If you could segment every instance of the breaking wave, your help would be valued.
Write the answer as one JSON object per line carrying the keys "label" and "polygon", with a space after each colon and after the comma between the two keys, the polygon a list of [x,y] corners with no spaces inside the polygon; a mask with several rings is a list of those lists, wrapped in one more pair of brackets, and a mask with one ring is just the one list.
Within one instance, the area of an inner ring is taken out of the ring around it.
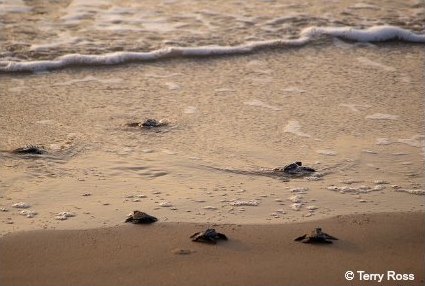
{"label": "breaking wave", "polygon": [[243,44],[232,46],[209,46],[187,47],[171,47],[163,48],[147,52],[131,52],[125,51],[102,54],[98,55],[68,54],[52,60],[22,61],[0,61],[0,72],[33,72],[65,68],[71,66],[116,65],[131,62],[143,62],[168,58],[187,57],[203,57],[223,55],[233,55],[250,53],[268,48],[279,48],[303,46],[323,36],[336,37],[350,41],[363,42],[401,41],[415,43],[425,43],[425,34],[420,34],[395,26],[375,26],[365,29],[357,29],[350,27],[309,27],[302,30],[297,39],[280,39],[248,42]]}

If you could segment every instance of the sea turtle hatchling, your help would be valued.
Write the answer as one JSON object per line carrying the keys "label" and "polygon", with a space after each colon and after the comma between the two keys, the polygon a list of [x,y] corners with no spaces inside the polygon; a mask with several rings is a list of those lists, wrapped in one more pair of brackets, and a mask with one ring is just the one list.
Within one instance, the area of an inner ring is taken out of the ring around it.
{"label": "sea turtle hatchling", "polygon": [[319,227],[313,230],[310,234],[305,234],[302,236],[296,238],[295,241],[300,241],[304,243],[324,243],[329,244],[333,242],[330,240],[338,240],[337,238],[330,235],[321,231],[323,230]]}
{"label": "sea turtle hatchling", "polygon": [[44,147],[36,145],[26,145],[26,146],[15,149],[11,151],[10,152],[14,154],[21,154],[25,155],[28,154],[35,155],[39,155],[47,153],[47,152],[44,148]]}
{"label": "sea turtle hatchling", "polygon": [[148,129],[166,126],[168,125],[168,122],[164,120],[148,119],[144,120],[146,121],[140,122],[130,122],[125,125],[128,127],[139,127],[143,129]]}
{"label": "sea turtle hatchling", "polygon": [[148,119],[146,120],[140,124],[140,127],[146,128],[150,128],[166,126],[168,124],[167,122],[163,120],[159,120],[159,121],[155,119]]}
{"label": "sea turtle hatchling", "polygon": [[155,222],[158,220],[157,218],[147,214],[143,212],[137,211],[133,211],[133,213],[128,215],[128,217],[125,221],[126,223],[129,222],[136,224],[150,224]]}
{"label": "sea turtle hatchling", "polygon": [[308,167],[302,166],[302,162],[297,161],[297,162],[292,163],[283,167],[277,168],[276,168],[272,171],[277,172],[282,172],[288,175],[299,176],[309,175],[310,174],[316,172],[316,170],[312,168]]}
{"label": "sea turtle hatchling", "polygon": [[212,244],[216,244],[217,240],[228,240],[228,238],[224,234],[216,232],[215,229],[207,229],[207,230],[193,234],[190,238],[193,240],[191,241],[208,243]]}

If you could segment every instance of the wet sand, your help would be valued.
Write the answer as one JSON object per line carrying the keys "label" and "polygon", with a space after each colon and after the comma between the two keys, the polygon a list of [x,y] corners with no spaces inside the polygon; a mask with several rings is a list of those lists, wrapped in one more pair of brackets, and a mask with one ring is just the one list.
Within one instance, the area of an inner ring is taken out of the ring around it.
{"label": "wet sand", "polygon": [[[425,219],[423,212],[410,213],[391,213],[341,216],[312,222],[276,225],[215,225],[216,229],[229,237],[229,241],[212,245],[190,242],[189,235],[208,226],[203,224],[171,223],[159,223],[149,226],[133,225],[87,230],[63,230],[22,232],[10,234],[0,238],[0,285],[6,285],[183,285],[361,285],[424,285]],[[382,283],[358,281],[358,273],[352,283],[344,280],[344,273],[350,270],[355,272],[362,270],[368,273],[386,273],[391,270],[399,274],[414,274],[414,281],[387,281],[385,277]],[[331,245],[313,245],[294,242],[293,238],[319,225],[324,231],[340,238]],[[175,254],[179,250],[188,250],[190,254]]]}
{"label": "wet sand", "polygon": [[[44,74],[1,75],[3,89],[0,110],[0,139],[0,150],[11,150],[26,144],[42,144],[50,154],[36,158],[24,158],[0,152],[0,206],[9,210],[0,214],[0,235],[15,231],[42,229],[77,229],[116,225],[131,211],[137,209],[156,214],[162,221],[174,222],[252,224],[294,222],[356,213],[417,211],[424,209],[424,126],[422,93],[424,84],[421,64],[425,56],[421,46],[390,43],[379,45],[349,43],[335,40],[298,49],[270,50],[247,56],[200,59],[182,59],[104,68],[70,69]],[[321,180],[294,179],[288,182],[260,175],[246,175],[225,170],[250,171],[270,170],[298,160],[320,172],[329,171]],[[168,119],[171,125],[157,132],[125,127],[128,122],[141,121],[147,118]],[[28,203],[37,214],[32,218],[23,217],[12,205],[20,202]],[[302,205],[299,211],[292,209],[294,190],[300,191]],[[56,214],[63,211],[75,213],[75,217],[62,221],[55,219]],[[234,201],[257,201],[259,206],[233,206]]]}

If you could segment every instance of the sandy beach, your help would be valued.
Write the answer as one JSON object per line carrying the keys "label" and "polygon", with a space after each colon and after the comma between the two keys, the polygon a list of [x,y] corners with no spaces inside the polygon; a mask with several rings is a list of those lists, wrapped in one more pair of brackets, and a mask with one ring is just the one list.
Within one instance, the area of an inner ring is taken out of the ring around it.
{"label": "sandy beach", "polygon": [[[160,1],[110,0],[27,1],[1,0],[0,5],[0,26],[3,30],[0,53],[0,286],[57,285],[296,285],[425,285],[425,159],[424,77],[425,9],[422,0],[348,1],[226,1],[164,0]],[[329,245],[313,245],[294,242],[294,238],[319,226],[340,239]],[[212,226],[230,238],[213,246],[192,242],[188,236]],[[151,226],[124,224],[127,215],[137,209],[157,217],[159,221]],[[274,170],[298,161],[310,171],[304,177]],[[167,123],[159,127],[146,128],[142,125],[148,118]],[[22,154],[15,151],[30,145],[41,154]]]}
{"label": "sandy beach", "polygon": [[[421,46],[391,45],[382,48],[375,46],[341,48],[330,42],[325,46],[296,49],[266,51],[251,56],[172,60],[141,65],[136,64],[107,68],[72,69],[43,74],[10,76],[1,74],[2,84],[8,92],[2,95],[0,135],[4,139],[0,150],[10,150],[28,144],[44,145],[48,154],[29,158],[2,153],[0,187],[3,191],[0,206],[9,211],[0,213],[1,226],[0,233],[34,229],[76,229],[119,224],[128,213],[137,209],[155,214],[161,221],[251,224],[296,222],[355,213],[420,211],[424,209],[423,108],[423,75],[418,72],[425,56]],[[262,175],[262,170],[270,170],[298,160],[326,175],[319,178],[295,178],[288,181]],[[170,125],[157,131],[126,127],[127,122],[142,121],[147,118],[167,119]],[[60,212],[72,212],[76,216],[64,221],[54,219]],[[23,209],[38,212],[31,220],[20,214]],[[29,209],[13,208],[19,202],[28,203]],[[254,200],[255,205],[243,204]]]}
{"label": "sandy beach", "polygon": [[[425,217],[422,213],[391,213],[342,216],[311,222],[277,225],[215,225],[216,230],[226,234],[230,239],[213,245],[191,242],[189,237],[192,233],[202,230],[208,226],[204,224],[170,223],[159,223],[147,226],[133,225],[87,230],[65,230],[20,232],[4,236],[0,240],[0,264],[8,266],[0,268],[0,284],[5,286],[20,285],[216,285],[418,285],[424,285]],[[318,226],[338,238],[332,245],[314,245],[295,242],[294,238]],[[393,281],[387,277],[387,271],[393,271],[397,274],[414,274],[414,281]],[[385,274],[383,282],[360,280],[358,272]],[[345,271],[354,271],[355,277],[351,282],[344,278]],[[190,254],[179,254],[183,249]]]}

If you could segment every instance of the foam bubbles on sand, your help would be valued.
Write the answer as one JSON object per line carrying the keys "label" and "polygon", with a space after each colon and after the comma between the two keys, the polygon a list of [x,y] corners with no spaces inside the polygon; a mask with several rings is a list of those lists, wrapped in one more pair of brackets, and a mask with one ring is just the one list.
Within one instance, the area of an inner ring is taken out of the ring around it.
{"label": "foam bubbles on sand", "polygon": [[398,139],[397,141],[400,143],[406,144],[413,147],[419,147],[417,148],[425,147],[425,136],[423,135],[414,135],[413,137],[405,139]]}
{"label": "foam bubbles on sand", "polygon": [[381,191],[385,189],[385,185],[383,184],[378,184],[372,187],[366,185],[352,186],[337,186],[333,185],[326,188],[329,190],[338,192],[342,194],[350,193],[355,194],[368,193],[376,191]]}
{"label": "foam bubbles on sand", "polygon": [[292,210],[297,211],[299,211],[301,209],[302,205],[302,203],[292,203],[294,204],[290,204],[292,205],[290,206]]}
{"label": "foam bubbles on sand", "polygon": [[280,111],[281,109],[281,108],[267,104],[259,100],[255,99],[252,100],[247,102],[244,102],[244,104],[254,106],[261,107],[269,109],[276,111]]}
{"label": "foam bubbles on sand", "polygon": [[388,138],[377,138],[376,143],[378,145],[387,145],[395,143],[398,143],[405,144],[412,147],[422,148],[425,147],[425,136],[423,135],[415,135],[410,138],[408,138],[392,140]]}
{"label": "foam bubbles on sand", "polygon": [[27,217],[28,218],[32,218],[36,215],[39,214],[35,211],[26,209],[25,210],[21,210],[19,213],[19,214]]}
{"label": "foam bubbles on sand", "polygon": [[159,203],[159,206],[164,207],[173,207],[173,205],[169,202],[166,201],[164,202]]}
{"label": "foam bubbles on sand", "polygon": [[302,202],[302,198],[304,198],[300,195],[294,195],[288,198],[291,202],[296,203],[300,203]]}
{"label": "foam bubbles on sand", "polygon": [[256,200],[250,200],[246,201],[240,200],[236,200],[232,202],[231,201],[230,205],[235,206],[258,206],[259,204],[260,203]]}
{"label": "foam bubbles on sand", "polygon": [[66,220],[71,217],[75,217],[76,215],[75,213],[71,212],[60,212],[56,214],[55,219],[58,220]]}
{"label": "foam bubbles on sand", "polygon": [[14,204],[13,203],[12,207],[17,208],[23,208],[21,209],[29,208],[32,206],[27,203],[23,202],[19,202]]}
{"label": "foam bubbles on sand", "polygon": [[398,115],[394,115],[378,113],[374,113],[376,114],[368,115],[366,117],[366,119],[385,120],[396,120],[400,117]]}
{"label": "foam bubbles on sand", "polygon": [[301,94],[306,92],[306,91],[297,87],[288,87],[282,90],[286,93],[293,94]]}
{"label": "foam bubbles on sand", "polygon": [[305,194],[308,190],[308,188],[302,187],[298,187],[296,188],[292,188],[291,187],[290,192],[300,194]]}
{"label": "foam bubbles on sand", "polygon": [[284,132],[288,133],[292,133],[298,136],[303,137],[310,137],[312,136],[308,134],[301,131],[301,126],[299,122],[294,120],[290,120],[284,129]]}
{"label": "foam bubbles on sand", "polygon": [[358,104],[346,103],[342,103],[338,105],[344,107],[345,107],[349,109],[354,112],[358,112],[360,111],[359,108],[362,109],[371,107],[368,105]]}
{"label": "foam bubbles on sand", "polygon": [[376,145],[389,145],[393,143],[390,139],[386,138],[377,138],[376,143]]}
{"label": "foam bubbles on sand", "polygon": [[419,189],[404,189],[398,188],[394,190],[397,192],[403,192],[415,195],[425,195],[425,190]]}
{"label": "foam bubbles on sand", "polygon": [[197,112],[197,108],[194,106],[189,106],[184,109],[184,113],[188,114],[192,114]]}
{"label": "foam bubbles on sand", "polygon": [[309,205],[311,206],[306,206],[306,209],[310,211],[314,211],[318,209],[318,207],[314,205]]}
{"label": "foam bubbles on sand", "polygon": [[178,84],[174,82],[165,82],[165,86],[166,85],[168,89],[172,91],[181,89],[181,86]]}
{"label": "foam bubbles on sand", "polygon": [[323,149],[321,150],[320,150],[315,151],[319,154],[329,156],[334,156],[338,153],[337,152],[329,149]]}
{"label": "foam bubbles on sand", "polygon": [[380,8],[381,7],[371,4],[365,3],[359,2],[361,3],[357,3],[351,6],[348,7],[351,9],[368,9],[379,10]]}

